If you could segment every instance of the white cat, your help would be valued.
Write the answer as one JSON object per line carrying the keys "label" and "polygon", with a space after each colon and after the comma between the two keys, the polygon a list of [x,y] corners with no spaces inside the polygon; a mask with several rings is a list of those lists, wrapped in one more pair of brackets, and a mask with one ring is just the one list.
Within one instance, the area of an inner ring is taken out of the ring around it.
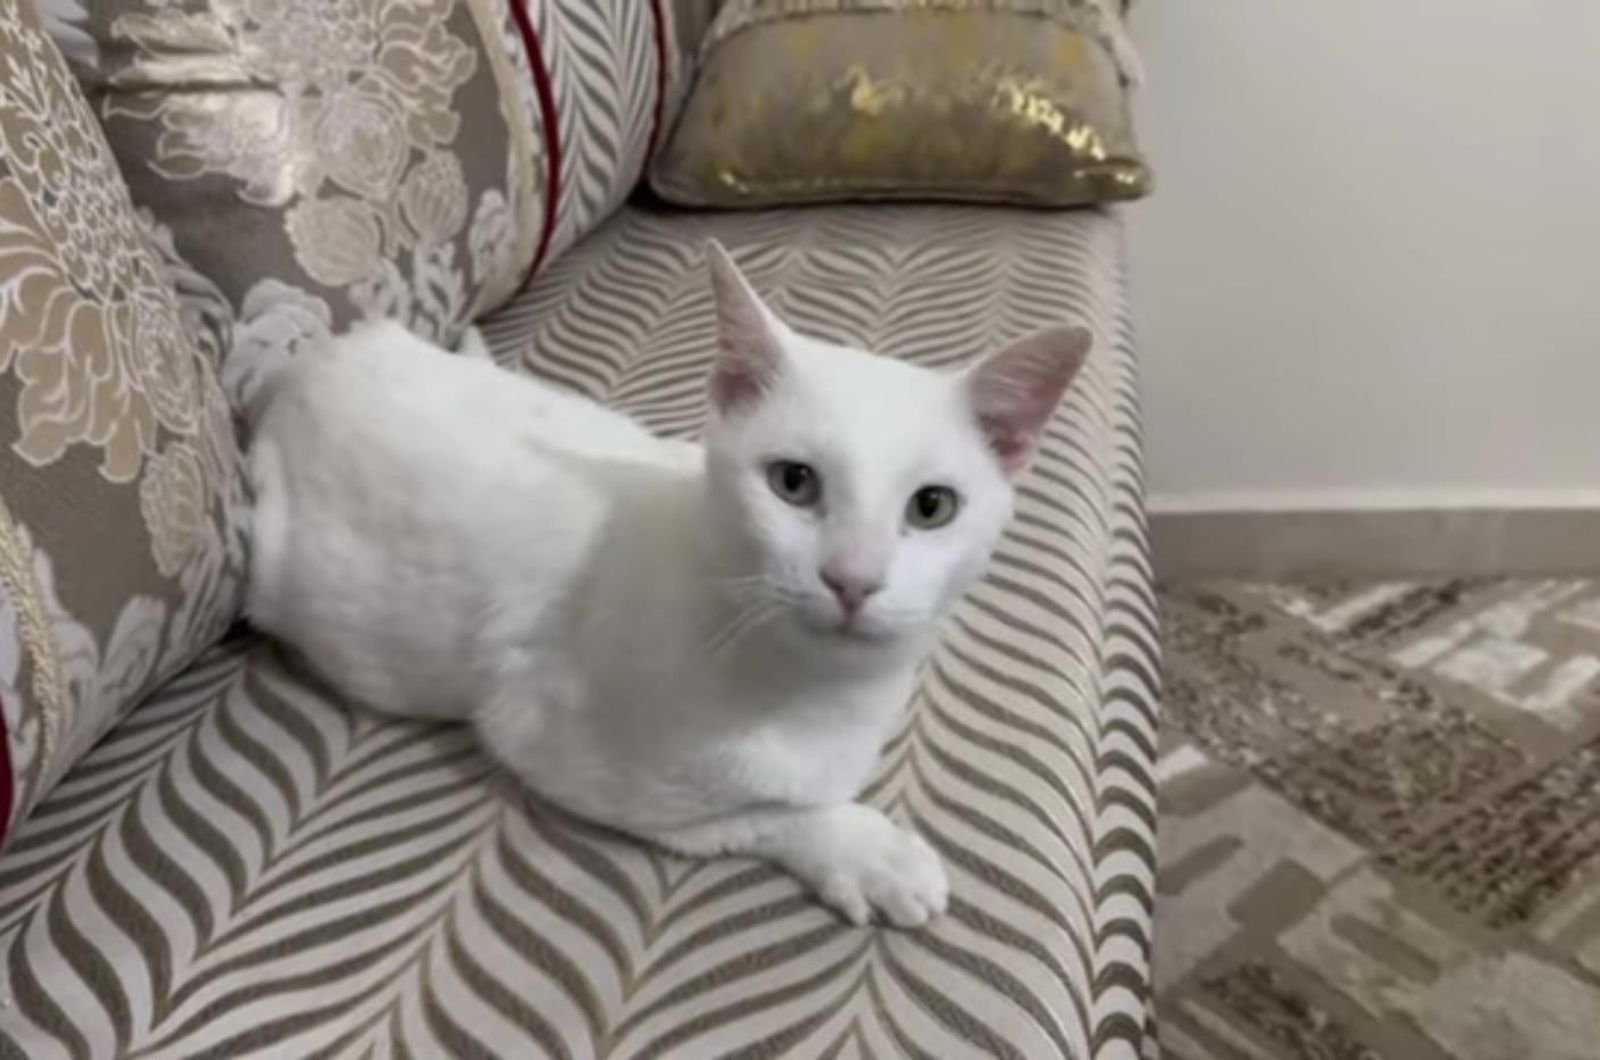
{"label": "white cat", "polygon": [[964,374],[943,374],[806,338],[791,331],[766,309],[719,246],[708,246],[718,331],[706,446],[657,438],[624,416],[549,385],[436,349],[393,324],[368,326],[282,368],[259,403],[249,467],[259,497],[249,613],[256,625],[286,642],[346,695],[390,715],[471,721],[485,749],[532,790],[571,811],[690,855],[735,853],[767,858],[794,873],[851,921],[917,926],[944,909],[948,885],[939,858],[923,840],[854,800],[870,776],[883,740],[904,709],[939,617],[980,574],[1013,507],[1010,484],[1090,347],[1088,331],[1070,326],[1027,337]]}

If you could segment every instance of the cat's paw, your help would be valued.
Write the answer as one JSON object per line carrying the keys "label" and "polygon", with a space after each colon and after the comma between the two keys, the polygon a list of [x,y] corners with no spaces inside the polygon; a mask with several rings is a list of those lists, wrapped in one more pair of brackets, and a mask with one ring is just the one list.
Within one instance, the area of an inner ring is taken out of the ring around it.
{"label": "cat's paw", "polygon": [[855,925],[864,925],[877,918],[899,928],[917,928],[945,911],[948,898],[948,882],[941,859],[923,838],[874,812],[857,807],[871,818],[858,818],[829,839],[832,848],[813,882],[819,897]]}
{"label": "cat's paw", "polygon": [[713,856],[726,853],[754,855],[775,862],[796,876],[825,903],[858,927],[877,920],[903,928],[920,927],[946,910],[949,886],[941,858],[923,838],[893,823],[878,810],[852,803],[802,810],[760,811],[686,829],[650,833],[655,842],[688,856]]}

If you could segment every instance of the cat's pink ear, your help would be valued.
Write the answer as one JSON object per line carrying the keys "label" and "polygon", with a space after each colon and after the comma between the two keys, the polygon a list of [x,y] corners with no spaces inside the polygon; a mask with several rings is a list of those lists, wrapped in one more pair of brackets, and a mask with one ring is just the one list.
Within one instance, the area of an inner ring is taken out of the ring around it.
{"label": "cat's pink ear", "polygon": [[991,449],[1008,475],[1019,473],[1030,460],[1044,427],[1084,362],[1093,341],[1088,328],[1067,325],[1036,332],[995,353],[968,373],[967,382],[973,411]]}
{"label": "cat's pink ear", "polygon": [[726,250],[716,240],[708,240],[705,249],[715,305],[717,337],[716,359],[709,383],[713,405],[719,413],[726,414],[755,400],[775,382],[782,363],[781,324],[750,286]]}

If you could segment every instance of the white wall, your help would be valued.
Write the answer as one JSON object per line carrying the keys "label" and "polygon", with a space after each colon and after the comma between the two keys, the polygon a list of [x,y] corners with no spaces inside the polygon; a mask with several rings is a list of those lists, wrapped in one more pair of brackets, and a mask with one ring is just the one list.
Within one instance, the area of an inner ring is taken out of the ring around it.
{"label": "white wall", "polygon": [[1130,210],[1134,302],[1142,352],[1153,504],[1159,510],[1595,503],[1600,496],[1600,4],[1593,0],[1139,0],[1133,22],[1152,81],[1141,104],[1142,137],[1156,164],[1158,193]]}

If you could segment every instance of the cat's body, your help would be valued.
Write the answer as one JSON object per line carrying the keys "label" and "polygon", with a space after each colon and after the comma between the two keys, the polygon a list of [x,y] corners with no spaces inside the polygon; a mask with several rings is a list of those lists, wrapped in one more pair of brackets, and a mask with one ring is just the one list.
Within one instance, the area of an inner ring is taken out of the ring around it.
{"label": "cat's body", "polygon": [[[687,853],[745,852],[782,862],[855,921],[878,911],[897,924],[918,924],[944,907],[945,881],[938,860],[921,840],[851,801],[867,781],[882,742],[904,707],[937,618],[978,573],[1010,509],[1010,491],[978,417],[949,422],[964,393],[951,378],[803,339],[781,328],[724,262],[718,280],[721,340],[708,448],[657,438],[625,417],[553,387],[438,350],[391,324],[362,329],[285,368],[262,403],[249,461],[259,500],[249,610],[255,624],[289,643],[343,693],[388,714],[471,721],[488,751],[532,789],[569,810]],[[961,523],[914,533],[884,517],[912,513],[904,499],[934,477],[963,490],[963,533],[938,536]],[[802,458],[808,487],[788,489]]]}
{"label": "cat's body", "polygon": [[[844,801],[857,791],[908,688],[915,653],[903,652],[879,674],[817,676],[771,638],[737,635],[738,596],[721,591],[716,529],[708,525],[699,447],[656,438],[624,417],[540,382],[444,354],[396,325],[382,325],[343,339],[334,354],[295,366],[275,395],[250,456],[261,498],[252,621],[289,639],[316,669],[366,706],[397,715],[478,721],[491,747],[542,793],[573,811],[633,831],[656,831],[707,820],[729,801]],[[819,714],[835,715],[828,726],[803,723]]]}

